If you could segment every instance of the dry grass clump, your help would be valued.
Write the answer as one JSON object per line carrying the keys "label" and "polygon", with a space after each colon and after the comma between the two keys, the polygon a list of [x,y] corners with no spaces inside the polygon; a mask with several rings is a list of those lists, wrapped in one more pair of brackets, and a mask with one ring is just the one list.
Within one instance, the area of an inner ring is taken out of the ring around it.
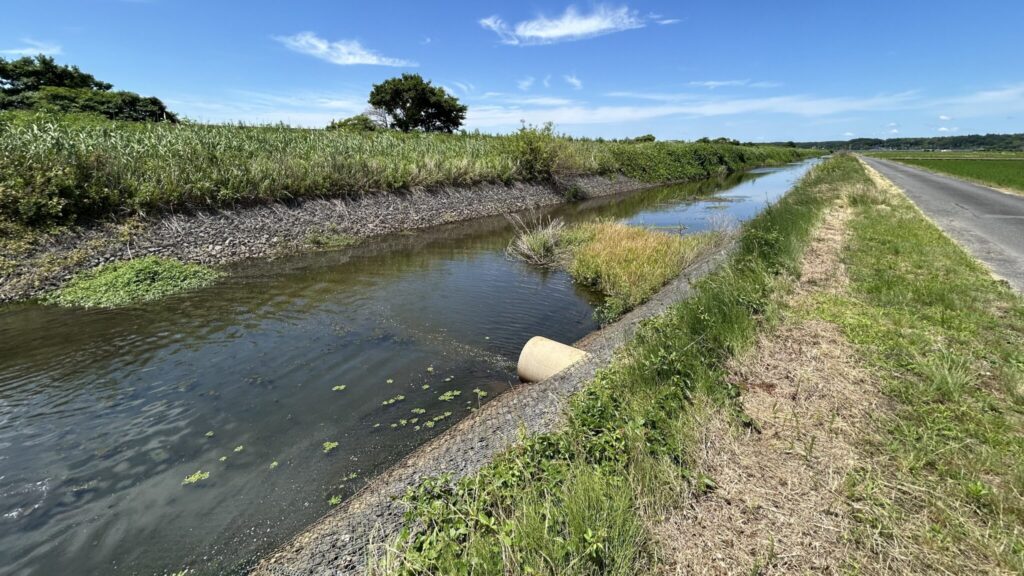
{"label": "dry grass clump", "polygon": [[602,312],[607,317],[615,317],[644,302],[685,268],[720,244],[723,235],[715,232],[681,236],[612,222],[585,223],[573,228],[565,240],[572,247],[572,260],[568,270],[576,282],[592,286],[607,296]]}

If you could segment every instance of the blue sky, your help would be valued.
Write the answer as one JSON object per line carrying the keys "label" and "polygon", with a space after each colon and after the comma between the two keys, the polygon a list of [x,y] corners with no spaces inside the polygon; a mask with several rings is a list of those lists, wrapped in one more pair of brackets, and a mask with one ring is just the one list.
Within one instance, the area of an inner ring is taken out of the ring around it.
{"label": "blue sky", "polygon": [[526,122],[554,121],[559,131],[588,136],[622,137],[650,133],[667,140],[723,135],[744,140],[810,140],[1024,131],[1024,2],[1015,1],[705,2],[639,1],[596,3],[553,1],[521,2],[268,1],[102,0],[5,0],[0,21],[0,56],[9,57],[46,51],[124,89],[162,98],[175,111],[201,121],[283,122],[323,127],[329,120],[361,112],[372,84],[403,72],[416,72],[451,91],[471,107],[466,127],[502,133]]}

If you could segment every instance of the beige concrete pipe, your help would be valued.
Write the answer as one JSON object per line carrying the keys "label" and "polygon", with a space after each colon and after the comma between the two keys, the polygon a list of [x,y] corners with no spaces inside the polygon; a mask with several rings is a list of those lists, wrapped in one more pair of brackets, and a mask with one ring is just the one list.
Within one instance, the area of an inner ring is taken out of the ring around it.
{"label": "beige concrete pipe", "polygon": [[517,374],[523,382],[538,382],[558,373],[587,356],[586,352],[570,346],[539,336],[535,336],[528,341],[521,352],[517,366]]}

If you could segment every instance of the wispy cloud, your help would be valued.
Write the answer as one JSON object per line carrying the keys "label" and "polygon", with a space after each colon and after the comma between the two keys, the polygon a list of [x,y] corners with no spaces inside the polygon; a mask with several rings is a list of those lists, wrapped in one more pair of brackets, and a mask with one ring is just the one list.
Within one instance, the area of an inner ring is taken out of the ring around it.
{"label": "wispy cloud", "polygon": [[314,32],[301,32],[291,36],[278,36],[273,38],[289,49],[299,53],[306,54],[339,65],[373,65],[399,67],[413,67],[418,65],[414,62],[402,59],[382,56],[371,50],[364,47],[356,40],[345,40],[329,41],[319,37]]}
{"label": "wispy cloud", "polygon": [[933,105],[952,119],[954,117],[958,118],[1020,113],[1024,111],[1024,82],[997,89],[979,91],[964,95],[936,100]]}
{"label": "wispy cloud", "polygon": [[947,121],[952,120],[952,117],[949,116],[944,114],[942,114],[938,116],[938,119],[942,121]]}
{"label": "wispy cloud", "polygon": [[844,132],[843,135],[845,137],[851,137],[855,136],[855,133],[847,131],[848,132]]}
{"label": "wispy cloud", "polygon": [[654,21],[660,25],[668,25],[675,24],[681,22],[681,19],[665,18],[667,19],[659,19]]}
{"label": "wispy cloud", "polygon": [[754,113],[783,114],[815,118],[844,113],[885,110],[902,110],[917,104],[921,101],[913,92],[860,98],[852,97],[820,97],[797,95],[766,98],[732,98],[687,94],[613,92],[607,96],[640,100],[641,104],[605,105],[590,105],[578,102],[564,103],[551,102],[551,106],[542,107],[538,104],[522,101],[506,105],[490,104],[471,106],[467,119],[468,125],[480,128],[514,126],[522,120],[532,123],[554,122],[561,125],[586,125],[627,123],[675,116],[697,118],[741,115]]}
{"label": "wispy cloud", "polygon": [[543,86],[546,88],[550,87],[550,85],[551,75],[549,74],[547,75],[546,75],[542,82]]}
{"label": "wispy cloud", "polygon": [[283,93],[242,90],[229,90],[215,98],[187,96],[165,98],[168,105],[192,119],[215,123],[243,122],[257,124],[284,122],[290,125],[308,127],[323,127],[332,120],[359,114],[367,108],[366,97],[348,93],[308,92]]}
{"label": "wispy cloud", "polygon": [[954,126],[955,127],[947,127],[943,126],[936,129],[940,132],[955,132],[959,130],[959,128]]}
{"label": "wispy cloud", "polygon": [[23,38],[21,41],[24,46],[0,50],[0,54],[15,56],[34,56],[40,54],[48,55],[50,56],[62,54],[62,46],[51,42],[38,41],[30,38]]}
{"label": "wispy cloud", "polygon": [[530,89],[534,83],[535,79],[532,77],[527,77],[517,81],[517,85],[520,90],[525,91]]}
{"label": "wispy cloud", "polygon": [[583,84],[581,80],[574,74],[572,74],[563,76],[563,78],[569,85],[578,90],[582,88]]}
{"label": "wispy cloud", "polygon": [[551,18],[541,15],[531,20],[526,20],[510,25],[495,14],[479,21],[481,26],[496,33],[502,43],[512,45],[536,45],[578,40],[644,27],[646,21],[634,11],[625,6],[614,8],[599,4],[590,13],[582,13],[574,6],[569,6],[561,16]]}
{"label": "wispy cloud", "polygon": [[781,83],[768,81],[752,81],[748,79],[739,79],[735,80],[715,80],[693,81],[689,82],[690,86],[707,88],[712,90],[724,87],[740,87],[767,88],[778,87],[782,85]]}
{"label": "wispy cloud", "polygon": [[[455,81],[451,83],[457,88],[464,94],[469,94],[475,91],[475,87],[472,83]],[[454,93],[454,90],[446,90],[449,92]]]}

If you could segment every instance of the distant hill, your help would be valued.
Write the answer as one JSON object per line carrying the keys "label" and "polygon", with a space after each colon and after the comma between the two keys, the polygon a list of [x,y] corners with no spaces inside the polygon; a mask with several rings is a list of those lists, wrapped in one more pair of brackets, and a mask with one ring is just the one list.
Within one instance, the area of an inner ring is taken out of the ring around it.
{"label": "distant hill", "polygon": [[804,148],[818,148],[834,150],[868,150],[875,149],[898,150],[972,150],[1017,151],[1024,150],[1024,134],[988,134],[984,135],[971,135],[955,136],[881,139],[873,138],[857,138],[845,141],[794,142],[778,142],[773,144],[784,146],[789,145]]}

